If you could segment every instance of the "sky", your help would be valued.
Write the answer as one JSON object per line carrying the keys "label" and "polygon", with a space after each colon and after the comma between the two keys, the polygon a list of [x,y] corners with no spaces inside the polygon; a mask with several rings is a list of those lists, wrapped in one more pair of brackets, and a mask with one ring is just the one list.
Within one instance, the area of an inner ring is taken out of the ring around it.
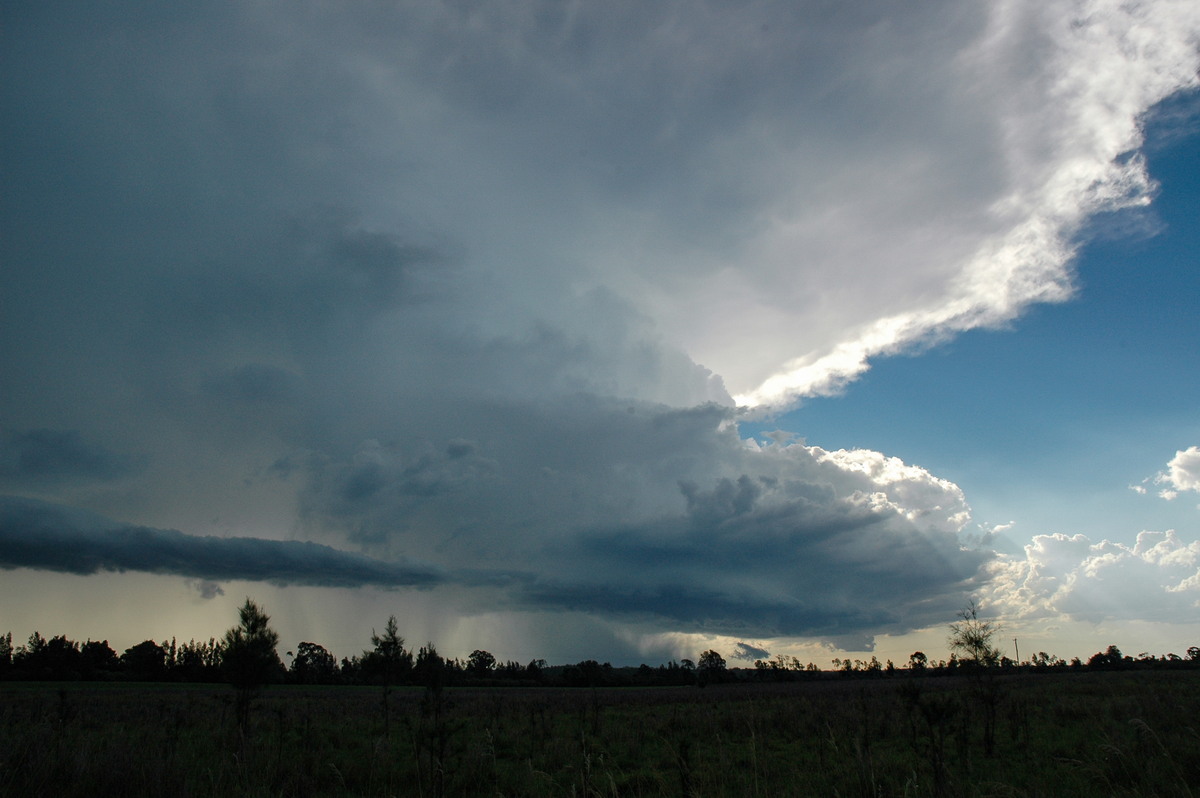
{"label": "sky", "polygon": [[661,662],[715,648],[737,663],[779,653],[826,666],[833,656],[945,657],[946,627],[972,599],[1027,651],[1085,657],[1114,643],[1127,652],[1180,652],[1200,641],[1200,110],[1200,5],[1180,2],[673,2],[258,2],[168,5],[9,3],[0,11],[3,119],[0,212],[0,631],[110,640],[119,651],[145,639],[220,637],[248,595],[266,608],[287,649],[304,639],[353,656],[393,613],[411,646],[431,641],[451,657],[484,647],[502,660]]}

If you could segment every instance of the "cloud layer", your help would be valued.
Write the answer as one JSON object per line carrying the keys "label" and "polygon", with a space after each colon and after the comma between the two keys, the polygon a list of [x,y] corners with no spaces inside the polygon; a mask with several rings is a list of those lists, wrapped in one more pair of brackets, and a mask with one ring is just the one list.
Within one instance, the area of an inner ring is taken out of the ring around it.
{"label": "cloud layer", "polygon": [[[481,445],[454,438],[444,449],[412,454],[371,441],[343,461],[312,459],[287,475],[298,481],[310,534],[406,559],[378,559],[308,542],[194,535],[114,522],[57,505],[16,498],[5,499],[0,524],[0,565],[87,574],[109,569],[167,573],[216,582],[236,579],[330,586],[441,587],[467,608],[580,612],[615,618],[642,628],[763,636],[809,635],[865,646],[878,630],[905,631],[946,617],[976,588],[990,553],[965,549],[959,533],[969,514],[960,491],[950,483],[871,452],[829,452],[800,444],[746,445],[729,425],[730,411],[714,405],[684,411],[616,406],[605,409],[585,406],[563,419],[540,415],[543,440],[605,440],[581,463],[582,448],[525,451],[507,440]],[[516,430],[518,442],[539,438],[532,430]],[[600,419],[603,431],[570,427]],[[415,561],[452,563],[452,568],[417,565]],[[669,459],[647,457],[647,451],[669,451]]]}
{"label": "cloud layer", "polygon": [[[203,585],[234,578],[335,585],[435,586],[474,607],[585,612],[642,628],[862,640],[944,619],[983,583],[993,554],[964,544],[971,513],[958,486],[881,453],[813,448],[796,439],[758,447],[739,440],[735,404],[777,406],[839,390],[878,357],[1016,318],[1030,303],[1065,300],[1073,291],[1070,258],[1089,215],[1144,205],[1154,191],[1137,151],[1143,114],[1167,95],[1197,86],[1199,8],[1194,2],[932,3],[578,4],[529,1],[498,4],[211,3],[187,9],[112,3],[61,13],[43,3],[5,7],[2,98],[11,115],[3,154],[0,345],[0,490],[25,497],[4,503],[4,565],[86,573],[112,568],[178,574]],[[1173,491],[1194,488],[1190,449],[1169,473]],[[114,522],[71,515],[82,506]]]}
{"label": "cloud layer", "polygon": [[137,571],[184,576],[201,580],[200,591],[214,595],[221,590],[211,580],[242,580],[335,587],[340,586],[429,587],[446,580],[438,569],[400,563],[385,563],[310,542],[278,541],[249,538],[225,538],[187,535],[177,531],[124,525],[78,510],[15,497],[0,497],[0,569],[29,568],[87,575],[105,571]]}

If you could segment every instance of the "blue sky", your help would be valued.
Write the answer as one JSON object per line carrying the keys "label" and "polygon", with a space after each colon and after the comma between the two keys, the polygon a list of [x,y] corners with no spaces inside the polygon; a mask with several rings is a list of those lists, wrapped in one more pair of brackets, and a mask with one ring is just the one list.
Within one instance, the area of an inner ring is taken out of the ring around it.
{"label": "blue sky", "polygon": [[286,641],[317,640],[344,657],[395,613],[406,636],[454,655],[485,647],[502,659],[649,661],[750,647],[824,663],[844,651],[898,658],[943,647],[946,623],[972,598],[1037,649],[1082,657],[1115,642],[1130,650],[1184,650],[1200,632],[1200,427],[1197,420],[1197,170],[1200,8],[1192,0],[931,2],[567,3],[524,0],[476,7],[410,1],[366,8],[300,2],[208,3],[182,9],[13,3],[4,6],[0,236],[0,627],[132,645],[146,638],[219,636],[247,594],[265,604]]}

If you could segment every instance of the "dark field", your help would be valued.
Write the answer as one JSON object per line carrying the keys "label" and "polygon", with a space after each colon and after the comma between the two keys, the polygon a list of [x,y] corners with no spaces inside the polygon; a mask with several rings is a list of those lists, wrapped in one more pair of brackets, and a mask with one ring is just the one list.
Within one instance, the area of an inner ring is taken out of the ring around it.
{"label": "dark field", "polygon": [[[1064,795],[1193,796],[1200,791],[1200,671],[1004,676],[986,684],[958,678],[827,679],[796,683],[661,689],[448,689],[438,698],[417,687],[392,690],[385,717],[380,687],[271,687],[256,701],[245,736],[237,728],[232,690],[216,685],[0,684],[0,795],[316,796],[321,795],[669,796]],[[995,707],[994,749],[988,753],[984,738],[988,701]]]}

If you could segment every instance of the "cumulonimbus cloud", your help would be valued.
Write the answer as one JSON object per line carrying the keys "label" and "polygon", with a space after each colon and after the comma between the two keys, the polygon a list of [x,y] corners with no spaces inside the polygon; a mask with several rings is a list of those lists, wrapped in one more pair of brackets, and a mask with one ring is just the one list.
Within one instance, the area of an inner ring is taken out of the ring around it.
{"label": "cumulonimbus cloud", "polygon": [[1018,317],[1031,303],[1068,298],[1075,238],[1091,213],[1145,205],[1154,188],[1137,153],[1142,117],[1163,97],[1195,86],[1200,9],[1193,1],[773,3],[734,6],[691,2],[565,4],[540,0],[478,6],[408,2],[362,7],[271,1],[211,6],[198,13],[94,3],[67,18],[36,4],[6,18],[4,105],[21,121],[5,142],[0,304],[0,414],[18,429],[4,438],[0,490],[99,509],[120,522],[29,525],[6,509],[6,563],[87,573],[106,568],[321,584],[394,584],[480,592],[509,611],[578,610],[656,628],[835,637],[909,628],[953,615],[993,555],[963,545],[970,509],[957,485],[877,452],[741,442],[734,403],[776,407],[843,387],[879,356]]}

